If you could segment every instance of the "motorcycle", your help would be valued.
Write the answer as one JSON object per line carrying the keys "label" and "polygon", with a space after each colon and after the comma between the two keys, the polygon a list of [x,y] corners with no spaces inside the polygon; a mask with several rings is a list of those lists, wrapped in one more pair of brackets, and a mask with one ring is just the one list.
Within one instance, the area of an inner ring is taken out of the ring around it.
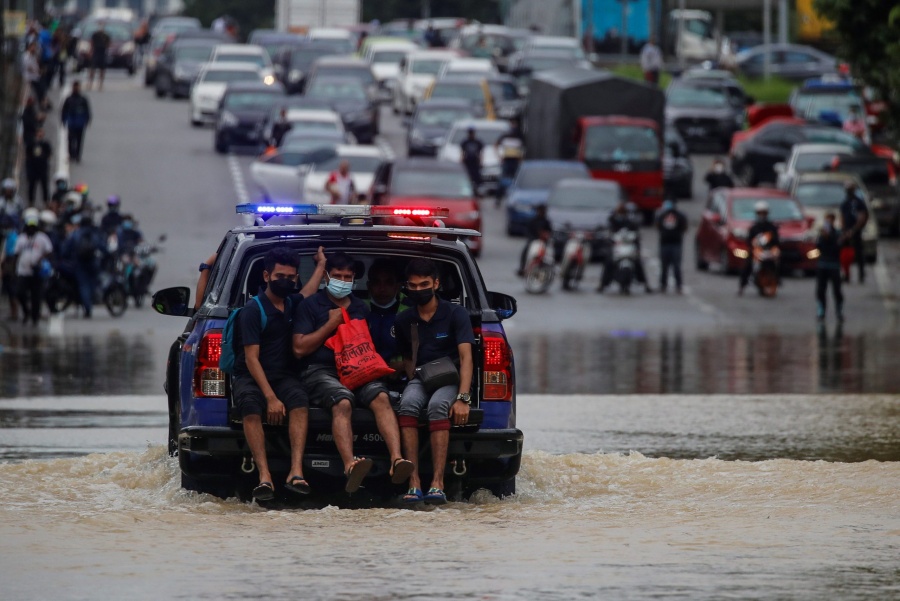
{"label": "motorcycle", "polygon": [[[82,302],[75,273],[64,269],[54,269],[47,282],[46,302],[52,314],[63,312],[72,305],[78,305]],[[98,284],[94,291],[94,302],[102,301],[112,317],[119,317],[123,315],[127,307],[127,297],[125,285],[121,277],[106,270],[102,270],[98,275]]]}
{"label": "motorcycle", "polygon": [[536,238],[529,245],[526,255],[524,275],[526,292],[533,294],[541,294],[546,292],[551,286],[555,273],[555,264],[547,240],[543,238]]}
{"label": "motorcycle", "polygon": [[149,289],[157,269],[156,259],[152,256],[162,251],[159,245],[166,241],[166,235],[160,235],[157,244],[143,244],[136,247],[130,261],[124,265],[124,271],[123,275],[127,290],[127,295],[132,298],[136,307],[141,307],[144,299],[149,293]]}
{"label": "motorcycle", "polygon": [[761,233],[751,241],[753,266],[753,280],[761,296],[768,297],[776,297],[779,281],[779,270],[780,248],[772,243],[772,235],[768,233]]}
{"label": "motorcycle", "polygon": [[561,266],[562,289],[568,291],[575,290],[583,277],[586,265],[591,259],[591,243],[592,235],[588,232],[573,230],[568,233],[568,237],[563,247]]}
{"label": "motorcycle", "polygon": [[630,287],[636,278],[638,262],[638,233],[631,228],[623,228],[613,234],[612,239],[612,259],[611,264],[613,271],[612,280],[618,283],[620,289],[623,294],[630,294]]}

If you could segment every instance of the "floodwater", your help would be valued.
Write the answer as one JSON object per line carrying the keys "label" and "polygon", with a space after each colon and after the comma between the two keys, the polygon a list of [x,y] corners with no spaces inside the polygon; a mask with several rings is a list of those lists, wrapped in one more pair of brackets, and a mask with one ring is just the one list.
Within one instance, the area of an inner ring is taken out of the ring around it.
{"label": "floodwater", "polygon": [[875,335],[711,338],[619,332],[603,345],[566,335],[516,338],[520,425],[527,439],[516,497],[500,500],[481,492],[468,501],[437,509],[336,509],[266,511],[254,505],[182,491],[176,461],[165,454],[166,412],[161,387],[165,346],[139,337],[41,339],[5,346],[0,360],[0,599],[24,599],[404,599],[557,600],[588,599],[900,599],[900,400],[897,374],[891,359],[897,340]]}

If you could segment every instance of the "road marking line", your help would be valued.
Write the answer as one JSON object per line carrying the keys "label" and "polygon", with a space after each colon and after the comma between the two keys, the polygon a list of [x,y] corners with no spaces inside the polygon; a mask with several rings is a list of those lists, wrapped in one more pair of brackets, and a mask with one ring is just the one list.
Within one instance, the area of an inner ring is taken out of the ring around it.
{"label": "road marking line", "polygon": [[375,140],[376,144],[383,153],[387,161],[392,161],[395,159],[396,155],[389,143],[381,136],[377,136]]}
{"label": "road marking line", "polygon": [[[229,152],[227,160],[229,171],[231,175],[235,191],[239,204],[245,204],[250,202],[249,195],[242,172],[240,163],[237,157],[233,152]],[[252,215],[244,215],[243,219],[246,226],[252,226],[255,222],[255,217]]]}
{"label": "road marking line", "polygon": [[898,304],[896,300],[894,287],[885,261],[883,252],[879,252],[875,263],[874,270],[876,280],[883,303],[893,326],[898,322]]}

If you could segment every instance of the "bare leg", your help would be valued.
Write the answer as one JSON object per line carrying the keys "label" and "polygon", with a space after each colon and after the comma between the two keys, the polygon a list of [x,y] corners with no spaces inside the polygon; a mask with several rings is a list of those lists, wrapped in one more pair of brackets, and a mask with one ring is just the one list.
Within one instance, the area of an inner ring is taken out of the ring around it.
{"label": "bare leg", "polygon": [[265,445],[265,437],[262,425],[262,421],[260,415],[249,415],[243,418],[243,427],[246,439],[259,473],[260,483],[265,482],[272,482],[272,480],[267,461]]}
{"label": "bare leg", "polygon": [[353,438],[351,422],[352,412],[352,407],[349,399],[343,399],[332,407],[332,430],[335,443],[344,465],[345,474],[354,463],[353,450],[352,446]]}
{"label": "bare leg", "polygon": [[418,471],[418,453],[419,449],[418,428],[410,427],[403,427],[400,431],[402,441],[403,455],[414,464],[415,468],[410,476],[409,485],[410,488],[421,488],[421,482]]}
{"label": "bare leg", "polygon": [[444,474],[449,443],[449,430],[438,430],[430,433],[431,440],[433,464],[433,475],[431,487],[443,490],[444,486]]}
{"label": "bare leg", "polygon": [[369,407],[375,417],[378,429],[384,438],[388,450],[390,455],[392,464],[397,459],[402,458],[400,440],[400,434],[396,416],[386,393],[381,393],[372,402]]}
{"label": "bare leg", "polygon": [[306,441],[308,425],[308,410],[304,408],[291,410],[288,417],[289,423],[289,432],[291,451],[291,469],[288,478],[303,475],[303,467],[302,460]]}

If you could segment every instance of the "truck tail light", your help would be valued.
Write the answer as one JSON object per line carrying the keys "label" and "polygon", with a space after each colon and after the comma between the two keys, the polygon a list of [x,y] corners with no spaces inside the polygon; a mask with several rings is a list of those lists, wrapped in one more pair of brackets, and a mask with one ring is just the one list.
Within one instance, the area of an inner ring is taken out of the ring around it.
{"label": "truck tail light", "polygon": [[488,401],[511,401],[513,392],[512,371],[512,356],[510,346],[502,334],[494,332],[483,332],[483,385],[482,399]]}
{"label": "truck tail light", "polygon": [[225,374],[219,367],[219,360],[221,355],[222,335],[221,330],[212,330],[204,335],[199,345],[194,374],[194,397],[225,397]]}

